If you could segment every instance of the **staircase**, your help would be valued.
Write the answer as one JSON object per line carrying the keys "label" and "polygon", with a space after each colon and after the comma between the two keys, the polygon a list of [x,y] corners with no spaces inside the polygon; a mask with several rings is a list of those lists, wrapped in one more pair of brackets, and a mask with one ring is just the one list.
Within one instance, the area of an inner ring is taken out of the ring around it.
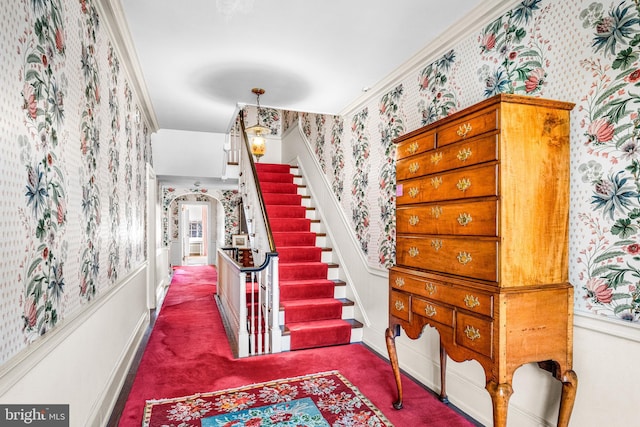
{"label": "staircase", "polygon": [[280,310],[280,321],[283,331],[283,350],[294,350],[344,344],[362,341],[362,324],[353,318],[354,303],[346,298],[346,284],[338,278],[339,266],[331,261],[331,249],[320,246],[326,244],[326,236],[320,232],[320,221],[315,218],[315,210],[311,205],[309,196],[305,194],[306,188],[302,183],[302,177],[293,174],[297,169],[285,164],[263,164],[257,163],[256,167],[267,214],[279,258]]}

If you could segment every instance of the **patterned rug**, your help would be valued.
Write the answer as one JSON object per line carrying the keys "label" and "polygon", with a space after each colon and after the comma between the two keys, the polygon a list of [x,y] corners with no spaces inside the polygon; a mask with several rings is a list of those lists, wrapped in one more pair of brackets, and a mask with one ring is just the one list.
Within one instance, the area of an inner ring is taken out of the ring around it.
{"label": "patterned rug", "polygon": [[208,393],[203,393],[182,397],[147,401],[145,406],[143,427],[161,426],[178,427],[196,426],[209,427],[265,427],[269,426],[290,427],[321,427],[392,427],[393,425],[359,390],[337,371],[326,372],[279,380]]}

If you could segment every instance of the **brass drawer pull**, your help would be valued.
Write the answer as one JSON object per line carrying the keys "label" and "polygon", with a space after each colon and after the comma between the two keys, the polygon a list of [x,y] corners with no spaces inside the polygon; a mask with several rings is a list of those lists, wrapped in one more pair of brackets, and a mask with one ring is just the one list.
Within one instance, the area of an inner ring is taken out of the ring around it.
{"label": "brass drawer pull", "polygon": [[405,281],[403,277],[396,277],[395,282],[396,286],[401,287],[403,287],[405,285]]}
{"label": "brass drawer pull", "polygon": [[408,253],[411,258],[415,257],[419,255],[419,251],[417,247],[411,247],[408,249]]}
{"label": "brass drawer pull", "polygon": [[443,157],[443,153],[439,152],[441,153],[435,153],[431,155],[430,160],[432,164],[436,165],[441,161]]}
{"label": "brass drawer pull", "polygon": [[462,138],[465,138],[467,135],[472,129],[471,123],[461,124],[457,131],[457,135]]}
{"label": "brass drawer pull", "polygon": [[480,302],[478,298],[472,295],[467,294],[464,299],[464,301],[465,305],[469,308],[474,308],[480,306]]}
{"label": "brass drawer pull", "polygon": [[437,289],[435,285],[432,283],[430,282],[425,284],[425,290],[430,294],[428,295],[433,295],[436,291]]}
{"label": "brass drawer pull", "polygon": [[460,214],[457,219],[458,223],[462,226],[465,226],[472,222],[472,217],[470,214],[466,213],[460,213]]}
{"label": "brass drawer pull", "polygon": [[465,265],[472,261],[472,257],[470,253],[466,252],[460,252],[457,256],[457,258],[458,262],[464,265]]}
{"label": "brass drawer pull", "polygon": [[441,216],[443,212],[443,208],[439,206],[435,206],[431,208],[431,216],[437,219]]}
{"label": "brass drawer pull", "polygon": [[434,306],[427,304],[425,307],[425,313],[428,317],[432,317],[436,315],[437,314],[436,309]]}
{"label": "brass drawer pull", "polygon": [[419,162],[414,162],[409,165],[409,172],[412,174],[414,174],[419,170],[420,166]]}
{"label": "brass drawer pull", "polygon": [[398,311],[404,311],[405,307],[403,302],[399,300],[396,300],[394,306],[395,304],[395,309]]}
{"label": "brass drawer pull", "polygon": [[463,162],[467,160],[471,157],[472,153],[472,150],[469,148],[464,148],[460,150],[457,155],[457,159]]}
{"label": "brass drawer pull", "polygon": [[442,177],[435,177],[431,179],[431,185],[435,188],[437,189],[441,184],[442,186],[443,181]]}
{"label": "brass drawer pull", "polygon": [[419,144],[417,141],[412,143],[407,147],[407,153],[411,155],[415,154],[418,150],[419,148]]}
{"label": "brass drawer pull", "polygon": [[471,182],[470,179],[466,178],[463,178],[459,180],[456,185],[457,189],[464,192],[465,191],[471,186]]}
{"label": "brass drawer pull", "polygon": [[477,339],[481,338],[480,331],[472,326],[471,325],[467,325],[464,332],[467,338],[471,340],[471,341],[475,341]]}
{"label": "brass drawer pull", "polygon": [[443,241],[439,239],[435,239],[431,241],[431,245],[434,249],[436,252],[440,250],[441,249],[443,245]]}
{"label": "brass drawer pull", "polygon": [[418,215],[411,215],[408,220],[410,226],[415,226],[419,223],[419,219]]}
{"label": "brass drawer pull", "polygon": [[416,198],[419,193],[419,188],[415,187],[411,187],[408,192],[408,193],[411,198]]}

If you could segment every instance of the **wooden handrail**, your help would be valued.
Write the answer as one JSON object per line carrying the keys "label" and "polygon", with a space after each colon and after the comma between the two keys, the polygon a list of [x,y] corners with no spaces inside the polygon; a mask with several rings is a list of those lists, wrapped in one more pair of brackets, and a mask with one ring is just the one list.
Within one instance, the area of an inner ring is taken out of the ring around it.
{"label": "wooden handrail", "polygon": [[[270,252],[275,252],[276,250],[275,244],[269,221],[267,216],[265,204],[257,174],[257,170],[253,158],[244,123],[244,110],[240,110],[239,117],[240,117],[241,133],[248,155],[254,180],[260,203],[260,209],[265,225]],[[267,265],[269,260],[265,253],[265,261],[263,266]]]}

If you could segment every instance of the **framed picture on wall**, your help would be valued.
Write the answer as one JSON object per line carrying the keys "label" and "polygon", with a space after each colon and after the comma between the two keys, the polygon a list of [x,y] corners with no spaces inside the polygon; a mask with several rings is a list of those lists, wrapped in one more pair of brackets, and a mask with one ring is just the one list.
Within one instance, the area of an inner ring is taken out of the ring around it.
{"label": "framed picture on wall", "polygon": [[248,235],[244,234],[239,234],[237,235],[232,235],[232,245],[233,247],[244,248],[248,248],[249,246]]}

